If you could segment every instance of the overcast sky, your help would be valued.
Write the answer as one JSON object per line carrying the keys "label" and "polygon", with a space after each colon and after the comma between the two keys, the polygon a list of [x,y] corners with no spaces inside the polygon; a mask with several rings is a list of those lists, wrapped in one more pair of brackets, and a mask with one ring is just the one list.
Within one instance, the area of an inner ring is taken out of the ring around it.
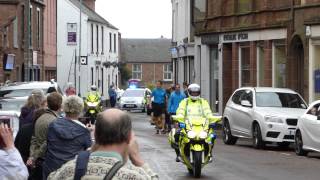
{"label": "overcast sky", "polygon": [[171,38],[171,29],[172,23],[171,16],[171,0],[96,0],[96,12],[98,13],[108,21],[115,26],[120,29],[123,38],[160,38],[162,34],[165,38]]}

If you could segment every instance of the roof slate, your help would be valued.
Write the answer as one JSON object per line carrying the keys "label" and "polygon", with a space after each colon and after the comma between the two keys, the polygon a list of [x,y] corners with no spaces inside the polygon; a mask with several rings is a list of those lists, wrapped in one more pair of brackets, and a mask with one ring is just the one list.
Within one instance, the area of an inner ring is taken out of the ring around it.
{"label": "roof slate", "polygon": [[170,48],[171,46],[171,39],[166,39],[162,38],[160,39],[122,39],[121,42],[121,61],[129,63],[139,62],[140,63],[162,63],[171,62]]}

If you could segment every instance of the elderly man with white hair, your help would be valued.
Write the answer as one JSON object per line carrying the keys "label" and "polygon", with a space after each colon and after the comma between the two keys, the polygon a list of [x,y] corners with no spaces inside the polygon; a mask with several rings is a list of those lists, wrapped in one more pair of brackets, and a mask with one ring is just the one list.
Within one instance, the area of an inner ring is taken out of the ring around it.
{"label": "elderly man with white hair", "polygon": [[64,163],[72,159],[81,151],[88,149],[91,145],[91,139],[90,132],[86,126],[79,121],[79,117],[83,111],[84,105],[83,100],[77,96],[73,95],[66,98],[63,104],[63,109],[67,117],[59,118],[50,124],[48,129],[47,146],[47,150],[46,154],[44,158],[43,169],[43,178],[46,179],[49,174],[54,171],[61,167]]}

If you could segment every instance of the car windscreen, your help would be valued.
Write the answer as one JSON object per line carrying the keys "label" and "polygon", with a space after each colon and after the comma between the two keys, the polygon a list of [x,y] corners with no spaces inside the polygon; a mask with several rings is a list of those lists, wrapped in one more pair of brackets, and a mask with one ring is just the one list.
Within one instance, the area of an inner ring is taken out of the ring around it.
{"label": "car windscreen", "polygon": [[[0,90],[0,97],[23,97],[31,95],[32,90],[35,90],[33,89],[14,89],[10,90]],[[43,92],[47,92],[47,89],[43,89],[42,88]]]}
{"label": "car windscreen", "polygon": [[122,97],[143,97],[144,95],[144,91],[142,90],[127,90],[123,93]]}
{"label": "car windscreen", "polygon": [[256,95],[256,101],[257,107],[274,107],[293,108],[300,108],[305,109],[308,107],[307,106],[298,94],[289,93],[275,92],[257,92]]}

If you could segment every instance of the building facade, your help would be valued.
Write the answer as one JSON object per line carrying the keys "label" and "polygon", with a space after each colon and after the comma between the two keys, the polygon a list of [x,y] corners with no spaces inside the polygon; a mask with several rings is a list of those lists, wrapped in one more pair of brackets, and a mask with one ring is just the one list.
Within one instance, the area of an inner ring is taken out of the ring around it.
{"label": "building facade", "polygon": [[[118,38],[119,34],[118,29],[100,16],[91,8],[84,4],[80,4],[79,0],[58,0],[58,22],[57,26],[58,31],[57,36],[58,41],[57,60],[57,79],[59,84],[65,89],[68,83],[73,83],[77,90],[77,94],[83,97],[89,92],[92,85],[96,85],[103,97],[108,98],[108,88],[111,84],[118,86],[118,70],[117,66],[119,58]],[[80,20],[80,9],[81,11],[81,23]]]}
{"label": "building facade", "polygon": [[159,79],[164,83],[164,87],[168,87],[173,84],[174,76],[173,74],[172,63],[170,55],[170,51],[171,39],[159,38],[161,39],[121,39],[121,62],[126,64],[127,68],[131,71],[131,75],[132,79],[136,79],[141,80],[142,84],[147,87],[154,86]]}
{"label": "building facade", "polygon": [[185,1],[177,0],[172,0],[172,21],[173,25],[172,34],[172,44],[171,53],[174,71],[175,73],[175,83],[181,84],[184,82],[192,83],[195,82],[195,63],[194,58],[195,54],[194,43],[194,28],[191,20],[192,18],[192,0],[183,0]]}
{"label": "building facade", "polygon": [[0,0],[0,60],[1,58],[0,67],[0,82],[5,82],[6,80],[15,81],[43,80],[44,75],[43,42],[43,13],[45,5],[42,0]]}
{"label": "building facade", "polygon": [[196,82],[200,84],[202,88],[202,96],[209,100],[213,110],[222,113],[224,106],[234,90],[240,87],[251,86],[284,87],[292,89],[298,92],[309,102],[318,99],[320,94],[319,45],[319,29],[320,19],[318,14],[320,6],[320,0],[284,0],[280,1],[274,0],[194,0],[190,2],[192,7],[192,25],[195,29],[194,44]]}
{"label": "building facade", "polygon": [[43,22],[43,32],[44,64],[44,80],[48,81],[52,79],[56,80],[56,76],[57,70],[56,72],[57,62],[57,1],[48,0],[44,1],[45,4]]}

